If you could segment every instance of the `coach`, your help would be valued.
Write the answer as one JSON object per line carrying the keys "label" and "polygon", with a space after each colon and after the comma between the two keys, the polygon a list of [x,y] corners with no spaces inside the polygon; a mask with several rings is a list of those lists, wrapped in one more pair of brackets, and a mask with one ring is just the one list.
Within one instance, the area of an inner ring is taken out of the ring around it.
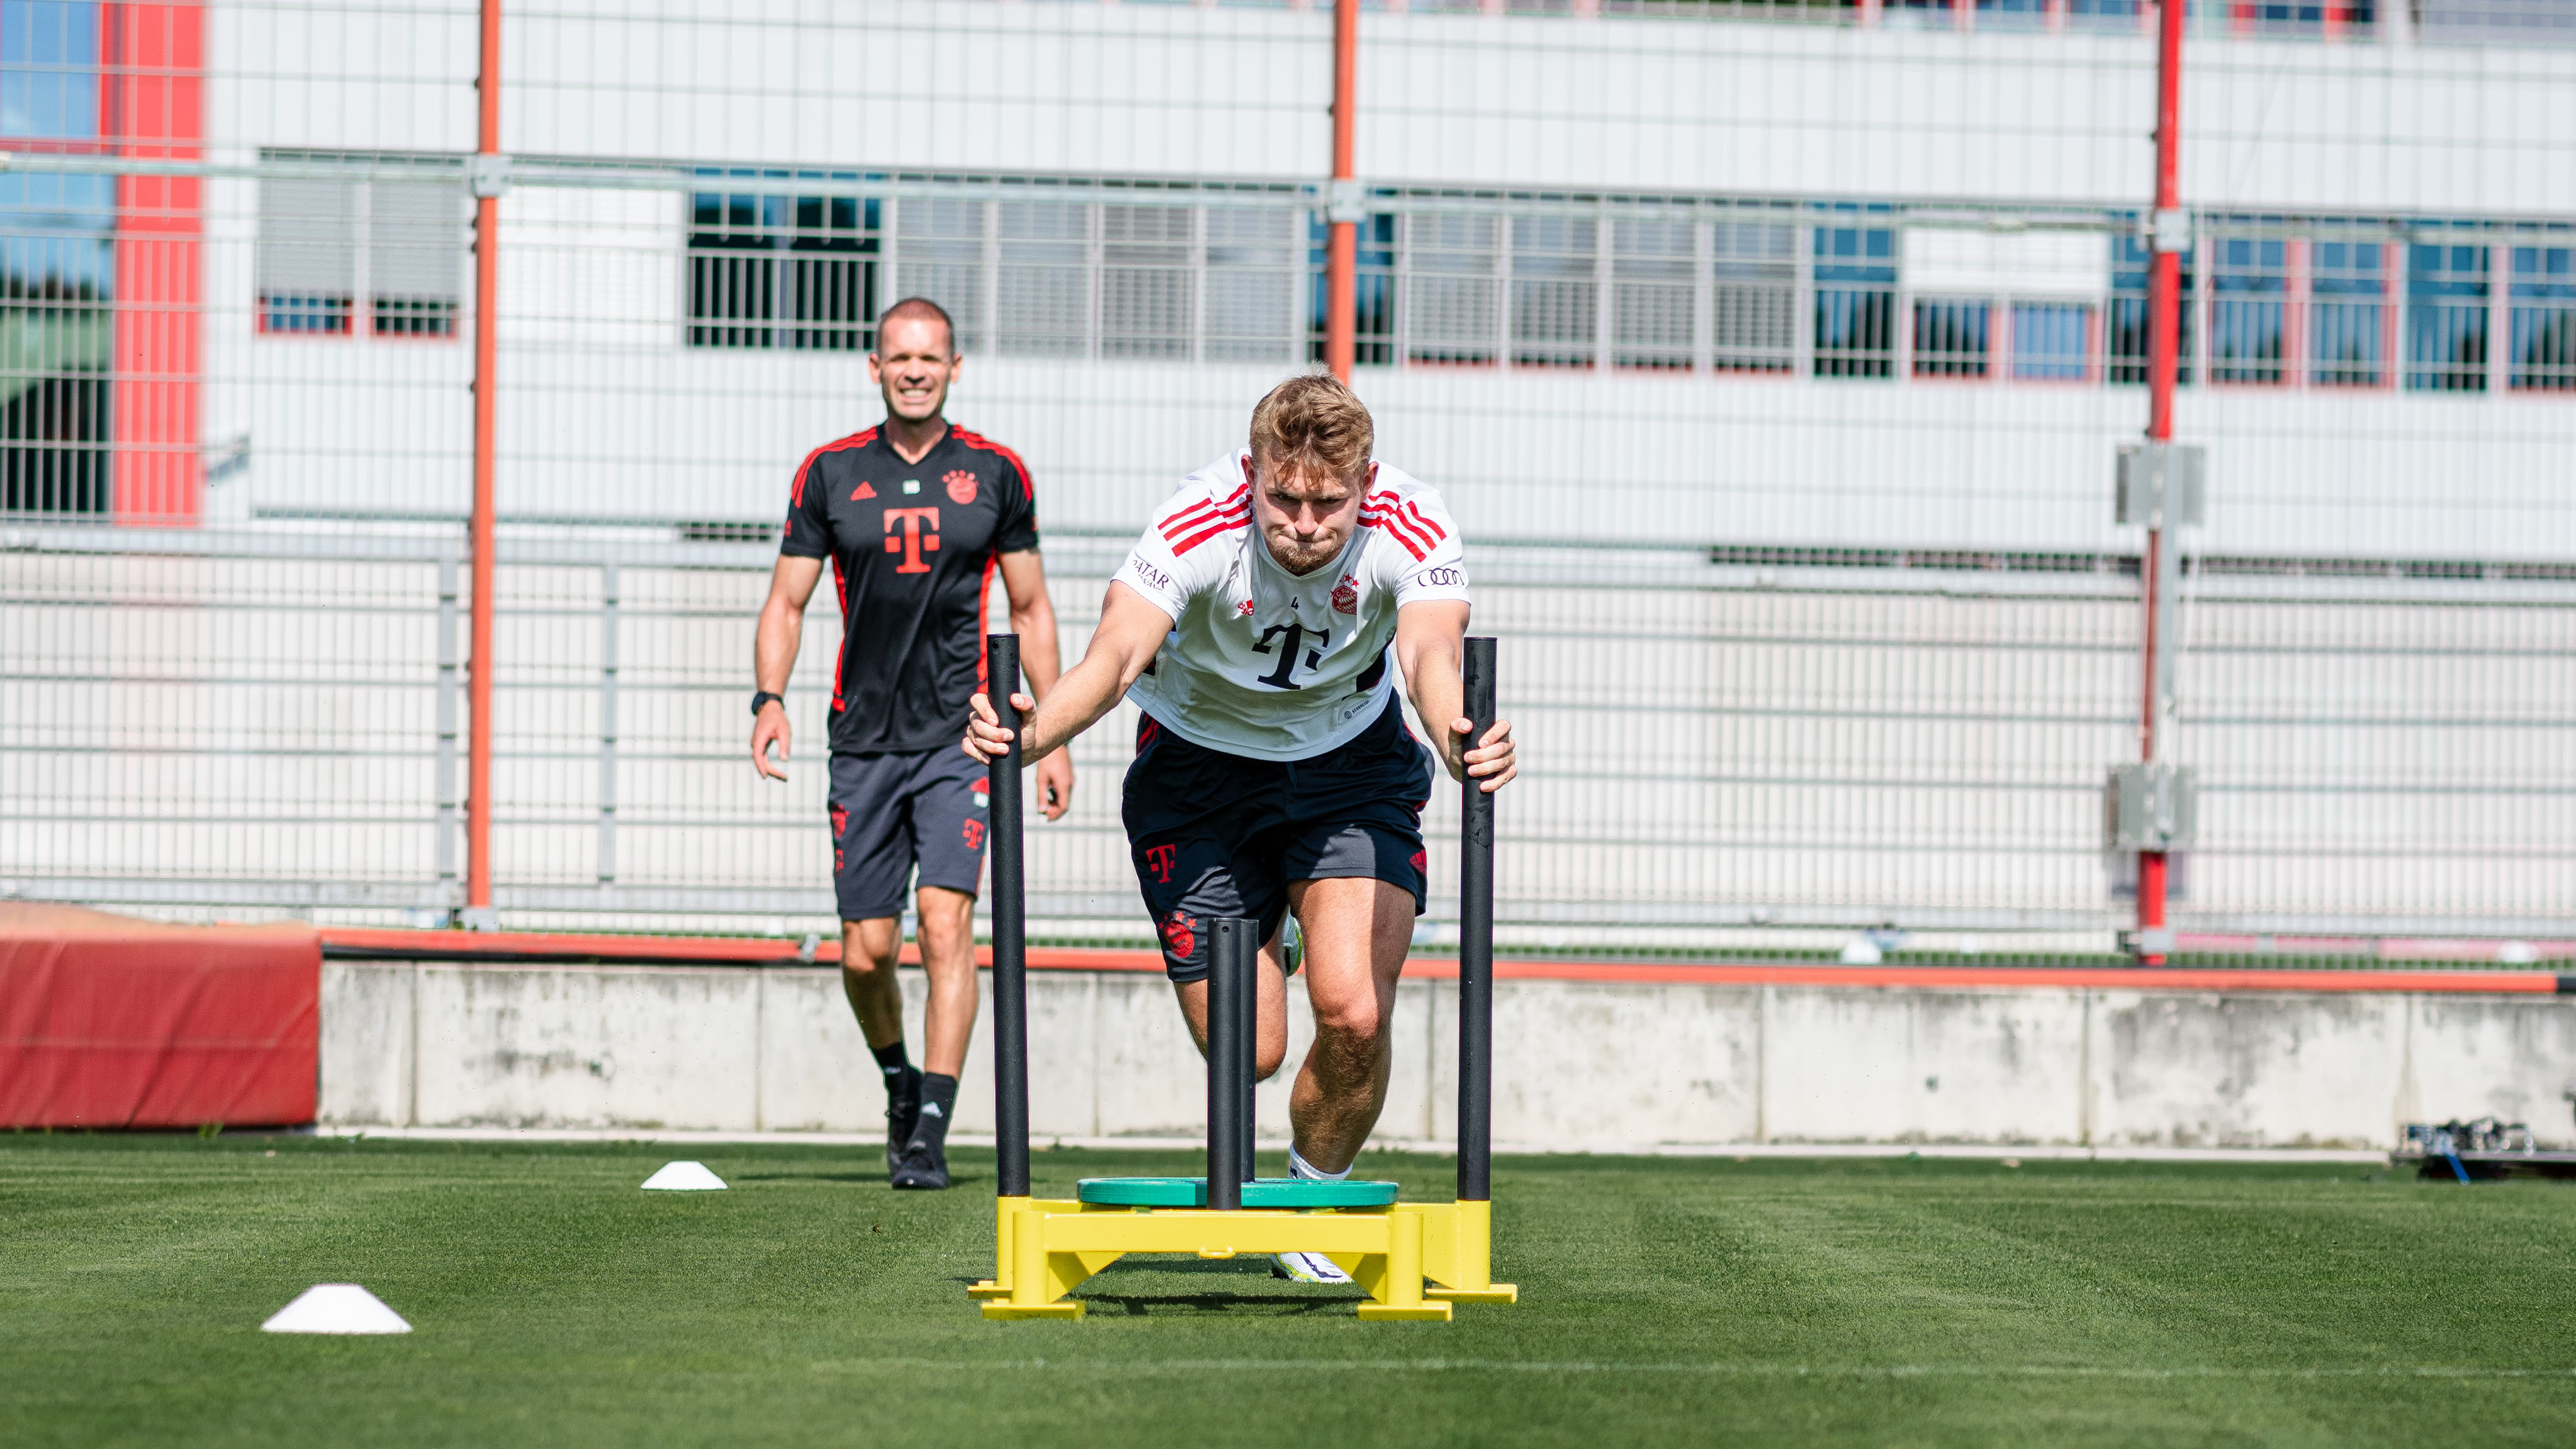
{"label": "coach", "polygon": [[[961,368],[950,317],[936,303],[913,297],[883,313],[868,366],[887,410],[882,424],[813,450],[796,471],[781,549],[756,634],[751,756],[762,775],[783,781],[792,731],[781,701],[798,652],[803,612],[829,558],[845,628],[830,711],[830,813],[846,994],[886,1081],[887,1163],[892,1187],[935,1190],[949,1185],[943,1149],[978,1001],[972,922],[986,838],[986,771],[955,748],[983,675],[986,595],[995,571],[1001,575],[1031,694],[1043,699],[1060,672],[1055,623],[1038,548],[1032,481],[1018,454],[946,422],[945,399]],[[917,868],[918,945],[929,983],[924,1068],[906,1058],[896,967],[904,893]],[[1033,780],[1044,816],[1060,819],[1069,804],[1074,774],[1061,749],[1038,762]]]}

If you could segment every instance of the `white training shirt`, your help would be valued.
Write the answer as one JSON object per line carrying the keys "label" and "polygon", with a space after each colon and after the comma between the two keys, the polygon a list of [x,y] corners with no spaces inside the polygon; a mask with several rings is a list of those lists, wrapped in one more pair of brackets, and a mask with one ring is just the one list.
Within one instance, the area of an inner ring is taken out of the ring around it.
{"label": "white training shirt", "polygon": [[1251,456],[1247,450],[1218,459],[1190,474],[1162,508],[1114,577],[1170,614],[1174,626],[1130,696],[1166,728],[1201,746],[1256,759],[1290,761],[1319,756],[1364,732],[1396,690],[1389,655],[1399,607],[1416,601],[1469,599],[1462,543],[1438,492],[1394,468],[1378,463],[1356,528],[1338,558],[1303,577],[1278,565],[1253,521]]}

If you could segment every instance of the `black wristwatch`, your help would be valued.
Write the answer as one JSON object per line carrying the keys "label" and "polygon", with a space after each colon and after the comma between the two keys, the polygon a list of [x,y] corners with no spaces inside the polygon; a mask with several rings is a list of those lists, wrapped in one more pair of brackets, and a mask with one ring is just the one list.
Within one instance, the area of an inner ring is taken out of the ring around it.
{"label": "black wristwatch", "polygon": [[769,702],[779,702],[783,704],[783,697],[779,694],[763,690],[755,692],[751,702],[751,712],[756,717]]}

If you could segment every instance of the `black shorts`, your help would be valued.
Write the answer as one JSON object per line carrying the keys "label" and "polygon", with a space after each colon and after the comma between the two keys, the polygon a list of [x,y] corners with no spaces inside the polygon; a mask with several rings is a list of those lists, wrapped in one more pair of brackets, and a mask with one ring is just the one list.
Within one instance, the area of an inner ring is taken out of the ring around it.
{"label": "black shorts", "polygon": [[1411,891],[1420,914],[1426,897],[1425,854],[1419,819],[1432,787],[1433,757],[1404,724],[1400,704],[1392,700],[1362,735],[1323,755],[1292,762],[1261,761],[1202,747],[1172,733],[1149,715],[1140,721],[1137,755],[1126,776],[1121,809],[1142,894],[1161,936],[1168,975],[1177,983],[1203,979],[1209,968],[1209,916],[1256,917],[1266,941],[1285,918],[1290,881],[1336,878],[1375,878]]}
{"label": "black shorts", "polygon": [[840,917],[851,921],[900,916],[916,863],[921,886],[939,886],[975,896],[979,890],[988,819],[988,770],[952,745],[928,751],[831,755],[829,805],[834,844],[834,879]]}

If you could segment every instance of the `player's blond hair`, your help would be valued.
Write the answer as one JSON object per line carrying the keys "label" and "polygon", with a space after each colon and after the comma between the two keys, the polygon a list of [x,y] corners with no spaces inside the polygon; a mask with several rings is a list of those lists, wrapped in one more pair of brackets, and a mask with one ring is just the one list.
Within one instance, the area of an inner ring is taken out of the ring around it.
{"label": "player's blond hair", "polygon": [[1275,386],[1253,410],[1250,432],[1253,454],[1284,473],[1302,476],[1324,475],[1343,482],[1352,479],[1369,463],[1373,450],[1373,424],[1369,412],[1350,388],[1329,374],[1309,374],[1291,378]]}

